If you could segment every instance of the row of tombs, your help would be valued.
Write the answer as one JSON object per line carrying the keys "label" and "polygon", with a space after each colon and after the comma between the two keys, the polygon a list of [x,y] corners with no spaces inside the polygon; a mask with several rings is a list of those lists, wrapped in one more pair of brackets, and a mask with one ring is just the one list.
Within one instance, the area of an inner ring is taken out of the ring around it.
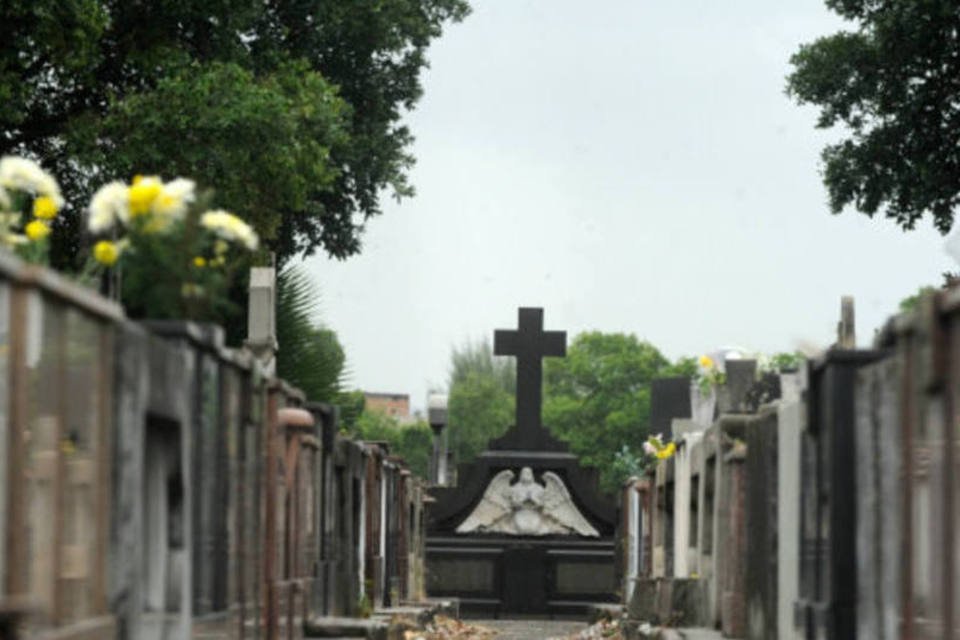
{"label": "row of tombs", "polygon": [[0,254],[0,532],[0,636],[55,639],[300,638],[310,623],[336,616],[353,616],[424,599],[423,570],[425,485],[382,445],[355,441],[339,434],[337,409],[309,401],[297,390],[270,374],[250,350],[225,348],[220,328],[180,322],[135,323],[125,319],[118,306],[51,273]]}
{"label": "row of tombs", "polygon": [[626,616],[636,625],[642,622],[719,628],[726,637],[760,639],[936,639],[960,637],[960,448],[957,408],[960,391],[960,286],[925,297],[916,310],[893,318],[877,335],[872,349],[836,346],[795,373],[758,377],[753,360],[727,361],[727,382],[708,395],[684,378],[659,380],[653,388],[652,428],[673,436],[677,453],[623,485],[619,555]]}

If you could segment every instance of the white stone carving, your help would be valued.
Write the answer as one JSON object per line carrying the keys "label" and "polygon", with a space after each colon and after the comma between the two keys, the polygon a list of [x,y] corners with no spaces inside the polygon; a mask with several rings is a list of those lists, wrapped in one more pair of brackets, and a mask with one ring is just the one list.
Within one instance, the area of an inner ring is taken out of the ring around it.
{"label": "white stone carving", "polygon": [[565,485],[558,475],[549,471],[543,473],[543,485],[536,483],[531,467],[523,467],[518,481],[513,483],[516,474],[510,470],[501,471],[494,476],[474,510],[456,529],[456,533],[498,533],[512,535],[542,536],[551,535],[579,535],[587,537],[599,537],[598,531],[593,527],[576,507]]}

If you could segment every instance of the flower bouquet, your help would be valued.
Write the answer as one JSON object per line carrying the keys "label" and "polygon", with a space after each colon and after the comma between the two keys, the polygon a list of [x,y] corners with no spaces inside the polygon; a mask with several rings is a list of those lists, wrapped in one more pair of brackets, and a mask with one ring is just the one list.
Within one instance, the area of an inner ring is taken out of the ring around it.
{"label": "flower bouquet", "polygon": [[242,219],[226,211],[202,206],[208,197],[198,197],[195,183],[190,179],[179,178],[166,182],[156,176],[136,176],[130,185],[117,181],[102,186],[93,196],[89,205],[88,230],[96,238],[92,252],[93,264],[114,280],[113,289],[132,318],[214,320],[231,310],[228,292],[232,277],[258,247],[258,235]]}
{"label": "flower bouquet", "polygon": [[649,455],[659,460],[663,460],[668,459],[674,455],[676,451],[676,445],[674,442],[664,443],[661,435],[651,435],[643,445],[643,450]]}
{"label": "flower bouquet", "polygon": [[49,237],[53,222],[64,203],[57,181],[32,160],[11,156],[0,157],[0,244],[13,251],[26,261],[38,264],[49,264]]}
{"label": "flower bouquet", "polygon": [[702,396],[709,396],[712,390],[726,382],[726,374],[715,362],[712,358],[706,355],[702,355],[698,360],[698,368],[696,376],[696,380]]}

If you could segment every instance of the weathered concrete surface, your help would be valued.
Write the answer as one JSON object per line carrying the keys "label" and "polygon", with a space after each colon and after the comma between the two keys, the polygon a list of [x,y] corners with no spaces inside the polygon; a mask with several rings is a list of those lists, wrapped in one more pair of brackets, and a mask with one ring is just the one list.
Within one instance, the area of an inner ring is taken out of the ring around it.
{"label": "weathered concrete surface", "polygon": [[502,620],[471,620],[470,623],[498,631],[497,640],[545,640],[553,638],[564,638],[585,629],[586,625],[582,622],[554,620]]}
{"label": "weathered concrete surface", "polygon": [[681,628],[676,630],[680,637],[686,640],[720,640],[724,637],[719,631],[711,629],[691,628]]}

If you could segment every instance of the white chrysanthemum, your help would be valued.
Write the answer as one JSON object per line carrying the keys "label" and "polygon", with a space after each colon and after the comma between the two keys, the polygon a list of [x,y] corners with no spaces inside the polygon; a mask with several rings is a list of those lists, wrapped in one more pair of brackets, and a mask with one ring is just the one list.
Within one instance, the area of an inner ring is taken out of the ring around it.
{"label": "white chrysanthemum", "polygon": [[195,183],[190,179],[178,178],[170,182],[163,184],[160,193],[154,200],[152,206],[152,211],[157,214],[179,220],[183,219],[188,207],[195,199]]}
{"label": "white chrysanthemum", "polygon": [[251,227],[238,217],[224,210],[212,210],[204,213],[200,218],[201,225],[210,230],[220,237],[226,240],[240,243],[250,250],[255,250],[258,245],[258,237]]}
{"label": "white chrysanthemum", "polygon": [[96,235],[112,228],[117,222],[128,223],[130,215],[128,187],[123,182],[113,181],[102,186],[92,197],[89,207],[88,229]]}
{"label": "white chrysanthemum", "polygon": [[64,203],[59,186],[54,178],[46,172],[36,163],[28,159],[12,156],[6,156],[0,159],[0,186],[7,189],[27,192],[36,195],[48,196],[53,199],[58,208],[62,207]]}

